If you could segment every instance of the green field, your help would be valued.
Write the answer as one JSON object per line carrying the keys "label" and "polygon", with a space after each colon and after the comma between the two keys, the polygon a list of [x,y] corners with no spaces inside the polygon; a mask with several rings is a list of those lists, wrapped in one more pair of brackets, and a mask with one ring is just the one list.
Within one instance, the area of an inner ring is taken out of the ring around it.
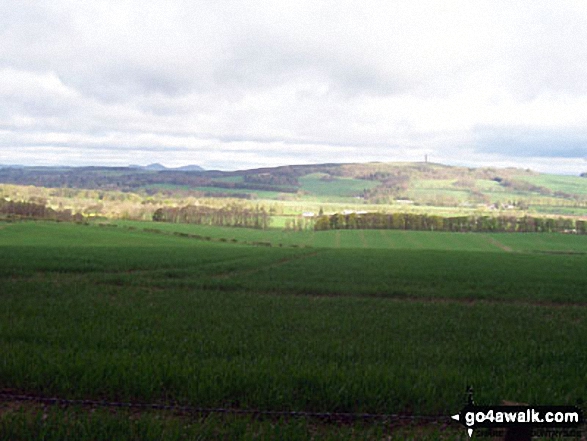
{"label": "green field", "polygon": [[[176,185],[170,184],[153,184],[151,185],[144,186],[145,189],[156,190],[181,190],[185,191],[205,193],[233,195],[235,194],[240,195],[245,194],[252,195],[256,198],[261,199],[277,199],[281,193],[273,191],[268,191],[249,189],[229,188],[208,186],[204,187],[200,186]],[[237,181],[235,179],[231,179],[225,178],[224,181],[231,182]]]}
{"label": "green field", "polygon": [[[563,235],[498,234],[492,235],[389,231],[282,232],[146,223],[125,223],[118,227],[26,222],[0,224],[0,389],[38,396],[283,411],[402,413],[421,415],[449,415],[462,408],[465,386],[473,384],[477,403],[496,404],[504,399],[537,404],[573,404],[587,396],[587,314],[586,238]],[[80,439],[228,439],[389,439],[390,425],[364,424],[350,426],[300,420],[268,420],[223,416],[195,420],[177,415],[96,412],[91,418],[83,409],[24,408],[9,403],[0,414],[0,430],[11,439],[60,439],[58,433],[76,433]],[[456,439],[465,433],[457,426],[442,435],[429,428],[409,428],[412,439]],[[399,429],[390,439],[409,439]],[[249,246],[253,242],[268,242],[275,246]],[[158,234],[143,228],[167,230],[169,234]],[[173,235],[174,231],[200,237]]]}
{"label": "green field", "polygon": [[587,218],[587,207],[581,207],[559,206],[531,206],[532,210],[537,213],[542,214],[552,215],[575,216],[579,216]]}
{"label": "green field", "polygon": [[439,250],[454,251],[530,252],[587,252],[587,236],[566,234],[530,233],[519,234],[499,233],[459,233],[393,230],[372,230],[286,231],[275,227],[265,231],[245,228],[234,228],[185,224],[143,222],[135,221],[113,221],[113,225],[140,230],[158,230],[168,233],[181,233],[199,236],[202,239],[250,244],[263,242],[273,246],[327,248],[397,249]]}
{"label": "green field", "polygon": [[[313,173],[299,178],[301,189],[313,195],[323,197],[326,201],[330,197],[349,197],[360,196],[365,189],[370,189],[378,185],[378,182],[364,180],[358,179],[330,177],[326,174],[322,173]],[[326,181],[324,178],[328,178]]]}
{"label": "green field", "polygon": [[524,177],[524,180],[532,184],[547,188],[553,191],[560,191],[565,193],[583,195],[587,195],[587,178],[576,176],[553,175],[547,174],[542,174],[537,176],[530,176]]}

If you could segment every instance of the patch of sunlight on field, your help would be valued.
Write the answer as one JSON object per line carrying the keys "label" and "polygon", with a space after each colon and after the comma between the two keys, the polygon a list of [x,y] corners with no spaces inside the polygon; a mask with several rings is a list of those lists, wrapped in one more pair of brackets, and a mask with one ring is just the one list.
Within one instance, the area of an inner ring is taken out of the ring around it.
{"label": "patch of sunlight on field", "polygon": [[478,189],[482,191],[495,192],[505,191],[505,190],[498,182],[491,180],[482,179],[478,179],[476,180],[475,181],[475,185]]}
{"label": "patch of sunlight on field", "polygon": [[[182,233],[194,235],[203,240],[207,239],[232,243],[253,244],[270,244],[274,247],[284,246],[291,247],[343,248],[406,249],[494,252],[513,251],[523,252],[546,251],[565,251],[587,252],[587,236],[540,233],[462,233],[394,230],[369,230],[287,231],[279,229],[257,230],[251,229],[166,223],[119,221],[120,226],[135,228],[137,233],[144,230],[160,230],[169,234]],[[139,235],[142,239],[125,238],[123,231],[109,236],[114,240],[138,240],[143,243],[152,243]],[[168,239],[157,238],[154,233],[153,243],[159,243]],[[0,229],[0,242],[4,233]],[[76,226],[70,228],[88,228]],[[178,243],[186,244],[184,240]]]}
{"label": "patch of sunlight on field", "polygon": [[575,176],[549,175],[547,174],[543,174],[536,176],[526,176],[519,178],[535,185],[548,188],[554,192],[559,191],[566,193],[587,195],[587,178]]}
{"label": "patch of sunlight on field", "polygon": [[446,189],[450,190],[454,189],[453,183],[457,181],[454,179],[421,179],[415,181],[411,184],[413,189],[421,190],[432,189]]}
{"label": "patch of sunlight on field", "polygon": [[129,246],[145,246],[168,245],[184,246],[195,245],[174,237],[162,237],[151,235],[138,231],[131,231],[115,228],[101,228],[89,225],[47,222],[34,222],[29,221],[10,224],[7,228],[0,230],[0,245],[37,246],[45,245],[59,247],[112,246],[116,247]]}
{"label": "patch of sunlight on field", "polygon": [[544,233],[531,233],[515,234],[497,233],[491,235],[500,242],[516,251],[520,251],[565,252],[587,253],[587,236],[570,234]]}

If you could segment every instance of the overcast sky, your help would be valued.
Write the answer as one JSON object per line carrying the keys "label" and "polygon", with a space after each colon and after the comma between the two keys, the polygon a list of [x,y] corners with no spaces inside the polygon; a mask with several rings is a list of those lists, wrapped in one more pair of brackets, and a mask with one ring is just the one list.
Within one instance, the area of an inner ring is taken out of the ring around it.
{"label": "overcast sky", "polygon": [[169,166],[197,164],[207,168],[227,169],[324,162],[422,161],[427,153],[429,161],[472,166],[513,166],[557,173],[580,173],[587,169],[587,2],[558,0],[368,1],[272,0],[149,1],[1,0],[0,5],[0,164],[54,165],[117,165],[159,163]]}

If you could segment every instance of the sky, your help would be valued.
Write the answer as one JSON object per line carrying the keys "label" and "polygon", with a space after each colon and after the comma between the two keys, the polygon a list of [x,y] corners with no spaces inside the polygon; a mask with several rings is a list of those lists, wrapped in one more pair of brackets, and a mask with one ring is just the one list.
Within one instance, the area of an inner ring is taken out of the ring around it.
{"label": "sky", "polygon": [[230,170],[291,164],[369,162],[428,161],[454,165],[528,168],[549,173],[579,174],[587,169],[587,2],[566,0],[359,1],[283,0],[181,0],[159,1],[1,0],[0,5],[0,164],[49,165],[143,165],[158,162],[172,168],[193,163],[208,169]]}

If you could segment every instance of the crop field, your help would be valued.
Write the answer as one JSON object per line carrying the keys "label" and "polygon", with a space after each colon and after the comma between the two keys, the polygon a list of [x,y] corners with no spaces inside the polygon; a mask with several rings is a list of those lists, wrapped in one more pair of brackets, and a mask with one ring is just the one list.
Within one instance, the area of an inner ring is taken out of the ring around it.
{"label": "crop field", "polygon": [[547,174],[542,174],[537,176],[528,176],[524,177],[524,180],[532,184],[545,187],[551,189],[553,192],[558,191],[575,194],[583,195],[587,195],[587,179],[582,177],[576,176],[551,175]]}
{"label": "crop field", "polygon": [[191,224],[160,223],[133,221],[116,221],[112,225],[140,230],[158,230],[168,233],[181,233],[218,241],[241,243],[264,243],[272,246],[325,248],[406,249],[460,251],[527,252],[587,253],[587,236],[539,233],[510,234],[506,233],[460,233],[394,230],[370,230],[288,231],[277,229],[259,230],[253,229],[195,225]]}
{"label": "crop field", "polygon": [[[503,399],[538,404],[575,404],[587,396],[587,313],[587,243],[584,237],[557,235],[485,235],[388,231],[282,232],[278,230],[261,231],[146,223],[122,223],[120,227],[25,222],[0,224],[0,392],[45,397],[163,404],[240,410],[373,413],[447,417],[446,427],[421,425],[401,426],[378,422],[338,423],[301,418],[258,418],[245,415],[191,416],[170,411],[95,410],[0,401],[0,432],[8,439],[117,439],[465,439],[465,430],[448,422],[448,416],[462,407],[466,385],[474,385],[476,403],[497,404]],[[167,235],[143,230],[148,227],[169,230]],[[274,246],[250,246],[257,240]]]}
{"label": "crop field", "polygon": [[493,180],[483,179],[478,179],[474,181],[475,183],[475,187],[480,190],[482,191],[491,192],[496,192],[505,191],[505,189],[497,182]]}
{"label": "crop field", "polygon": [[460,203],[464,203],[469,199],[470,195],[470,191],[456,188],[450,189],[438,188],[435,187],[431,188],[421,188],[409,190],[407,194],[410,199],[420,200],[420,198],[424,198],[424,200],[431,200],[437,198],[447,197]]}
{"label": "crop field", "polygon": [[370,189],[378,185],[378,182],[359,179],[343,178],[338,178],[334,177],[327,180],[322,179],[328,175],[321,173],[314,173],[299,178],[301,189],[310,193],[311,195],[325,197],[351,197],[359,195],[366,189]]}
{"label": "crop field", "polygon": [[[165,184],[153,184],[144,186],[145,189],[170,190],[179,190],[194,191],[204,193],[214,193],[230,195],[235,194],[239,195],[246,194],[253,195],[257,198],[262,199],[276,199],[280,194],[279,192],[248,189],[229,188],[209,186],[203,187],[183,185]],[[234,179],[230,181],[225,177],[224,181],[229,182],[233,182],[236,180]]]}
{"label": "crop field", "polygon": [[554,215],[577,216],[583,217],[587,217],[587,207],[580,207],[558,206],[540,206],[536,205],[532,206],[532,210],[537,213],[541,214]]}

